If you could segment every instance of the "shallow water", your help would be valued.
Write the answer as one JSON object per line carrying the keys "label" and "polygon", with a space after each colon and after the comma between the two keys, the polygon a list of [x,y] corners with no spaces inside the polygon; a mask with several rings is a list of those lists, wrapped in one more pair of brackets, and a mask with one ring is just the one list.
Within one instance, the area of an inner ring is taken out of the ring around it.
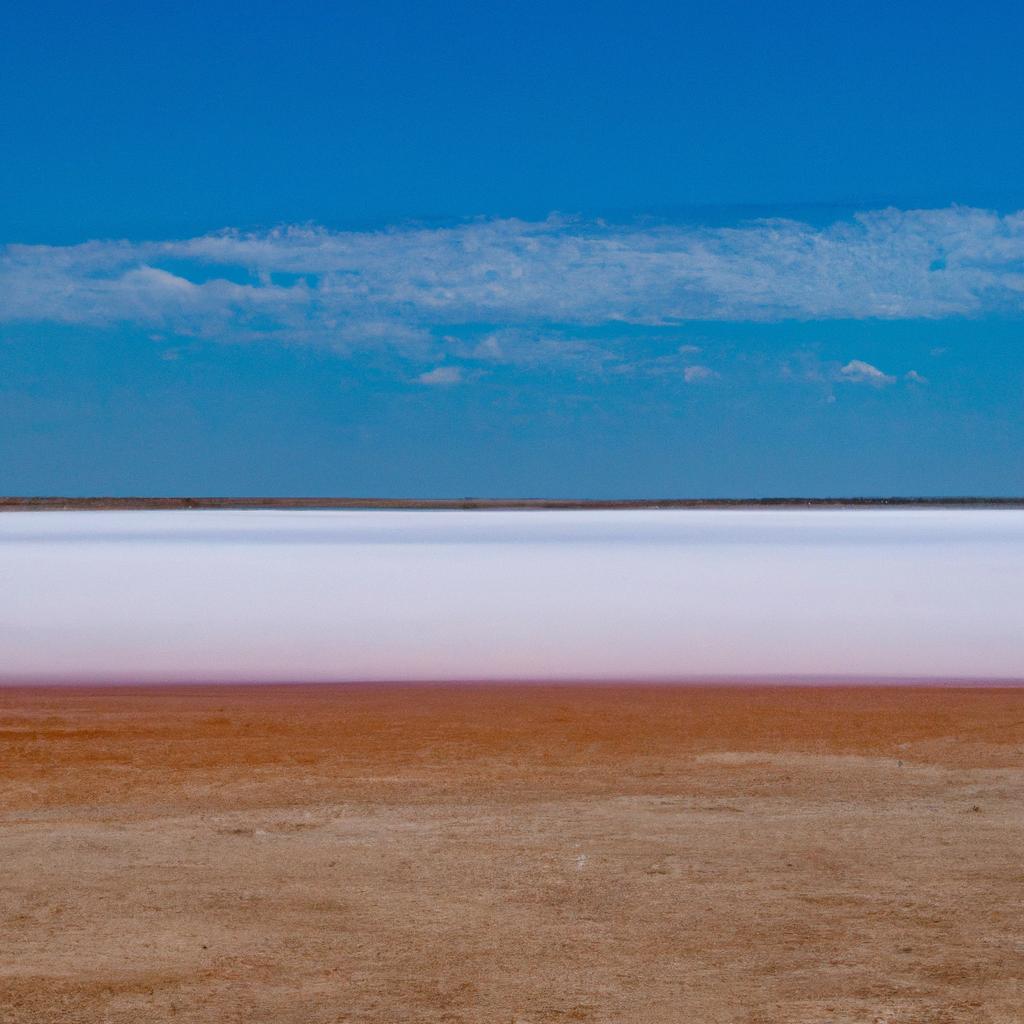
{"label": "shallow water", "polygon": [[0,515],[0,682],[241,681],[842,677],[958,679],[1020,679],[1024,670],[1024,511],[926,510],[557,511],[47,512]]}

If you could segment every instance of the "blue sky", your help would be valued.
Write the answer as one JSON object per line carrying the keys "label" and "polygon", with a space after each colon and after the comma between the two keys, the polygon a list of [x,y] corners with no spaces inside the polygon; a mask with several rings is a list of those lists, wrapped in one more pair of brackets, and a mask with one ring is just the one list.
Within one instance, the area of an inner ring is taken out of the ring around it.
{"label": "blue sky", "polygon": [[1013,4],[799,4],[392,4],[102,6],[43,4],[6,7],[0,21],[0,491],[8,493],[294,493],[452,495],[1012,494],[1024,485],[1024,204],[1024,73],[1018,56],[1024,18]]}

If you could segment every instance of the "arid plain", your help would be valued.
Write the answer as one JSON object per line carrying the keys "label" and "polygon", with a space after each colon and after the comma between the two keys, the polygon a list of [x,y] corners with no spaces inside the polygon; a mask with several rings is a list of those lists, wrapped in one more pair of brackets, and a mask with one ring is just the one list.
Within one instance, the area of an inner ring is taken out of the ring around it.
{"label": "arid plain", "polygon": [[0,1018],[4,1024],[169,1021],[323,1024],[327,1022],[679,1022],[735,1024],[1017,1024],[1024,1016],[1024,691],[1006,687],[393,686],[0,689]]}

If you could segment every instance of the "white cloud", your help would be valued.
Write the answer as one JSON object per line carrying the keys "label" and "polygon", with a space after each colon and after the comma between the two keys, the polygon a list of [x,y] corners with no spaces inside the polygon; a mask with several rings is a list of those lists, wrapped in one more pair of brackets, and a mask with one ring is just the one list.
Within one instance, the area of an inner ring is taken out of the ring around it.
{"label": "white cloud", "polygon": [[471,354],[473,358],[482,360],[500,362],[506,360],[506,348],[502,343],[502,339],[500,333],[492,333],[487,335],[472,348]]}
{"label": "white cloud", "polygon": [[686,383],[694,383],[714,378],[718,376],[716,372],[707,366],[701,365],[689,365],[683,371],[683,376]]}
{"label": "white cloud", "polygon": [[463,378],[462,369],[457,366],[439,366],[432,370],[421,374],[417,378],[418,382],[425,385],[449,385],[461,382]]}
{"label": "white cloud", "polygon": [[894,382],[896,378],[887,374],[871,364],[855,359],[842,366],[838,372],[841,380],[856,383],[866,383],[878,387],[885,386]]}
{"label": "white cloud", "polygon": [[524,368],[535,368],[539,366],[559,366],[572,369],[575,373],[599,374],[614,367],[621,366],[620,357],[611,347],[555,329],[508,327],[492,331],[472,342],[447,337],[448,350],[459,357],[490,363],[498,363]]}
{"label": "white cloud", "polygon": [[[101,326],[134,325],[149,331],[230,341],[266,338],[338,348],[395,347],[424,359],[437,358],[438,337],[460,327],[483,324],[543,340],[548,326],[558,324],[565,336],[574,326],[663,325],[689,320],[757,320],[854,318],[936,318],[997,313],[1024,316],[1024,212],[1003,216],[983,210],[957,207],[937,210],[880,210],[822,227],[781,219],[755,221],[729,228],[639,224],[614,225],[555,217],[542,221],[480,220],[443,228],[408,226],[379,231],[337,232],[308,226],[249,233],[230,230],[190,239],[146,242],[95,241],[73,246],[10,245],[0,249],[0,321],[48,321]],[[498,358],[508,347],[500,333],[479,358]]]}
{"label": "white cloud", "polygon": [[914,383],[923,384],[927,384],[927,378],[922,375],[915,370],[910,370],[905,375],[905,379]]}

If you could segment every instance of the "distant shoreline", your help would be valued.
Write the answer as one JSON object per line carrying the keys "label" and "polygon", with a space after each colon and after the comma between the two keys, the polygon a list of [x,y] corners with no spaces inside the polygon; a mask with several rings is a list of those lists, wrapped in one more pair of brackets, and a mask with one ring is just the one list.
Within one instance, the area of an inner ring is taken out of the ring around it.
{"label": "distant shoreline", "polygon": [[117,497],[11,496],[0,498],[0,511],[251,510],[617,510],[668,509],[691,510],[725,509],[888,508],[1013,509],[1024,509],[1024,497],[893,497],[779,498],[639,499],[478,498],[473,497],[432,499],[335,497]]}
{"label": "distant shoreline", "polygon": [[590,677],[456,678],[416,678],[385,680],[312,680],[246,681],[162,679],[137,679],[125,680],[40,678],[0,681],[0,700],[22,691],[87,692],[143,695],[162,690],[183,695],[256,692],[281,694],[338,690],[357,694],[396,691],[448,692],[516,690],[579,693],[620,690],[628,693],[687,690],[697,693],[713,691],[816,691],[845,692],[913,689],[921,691],[1024,690],[1024,677],[1007,677],[847,675],[753,674],[748,675],[611,678]]}

